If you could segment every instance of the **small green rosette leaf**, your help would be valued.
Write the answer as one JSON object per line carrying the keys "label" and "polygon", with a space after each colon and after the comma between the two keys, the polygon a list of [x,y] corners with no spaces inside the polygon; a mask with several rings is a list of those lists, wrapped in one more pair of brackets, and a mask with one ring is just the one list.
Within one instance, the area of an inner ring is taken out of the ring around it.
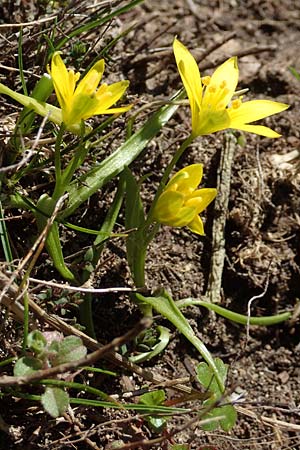
{"label": "small green rosette leaf", "polygon": [[41,397],[41,402],[44,410],[54,418],[61,417],[67,409],[69,405],[69,396],[63,389],[55,387],[47,387],[44,394]]}

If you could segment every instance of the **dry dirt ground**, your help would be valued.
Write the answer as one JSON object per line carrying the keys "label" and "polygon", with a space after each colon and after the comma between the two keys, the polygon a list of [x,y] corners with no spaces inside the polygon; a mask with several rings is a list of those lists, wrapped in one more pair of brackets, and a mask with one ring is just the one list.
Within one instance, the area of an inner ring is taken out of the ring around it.
{"label": "dry dirt ground", "polygon": [[[267,120],[267,124],[283,135],[280,139],[272,140],[246,134],[244,145],[236,147],[232,169],[230,194],[225,233],[226,256],[222,280],[221,305],[245,315],[249,300],[255,296],[251,310],[252,315],[270,315],[295,308],[300,294],[299,272],[300,260],[300,160],[298,152],[300,148],[299,93],[300,84],[288,70],[291,65],[300,71],[300,8],[296,1],[288,0],[218,0],[149,0],[119,18],[117,24],[112,24],[112,33],[135,23],[132,31],[120,41],[114,54],[117,67],[130,81],[130,96],[139,104],[167,98],[181,86],[170,47],[175,35],[193,51],[203,73],[232,55],[239,55],[240,88],[249,88],[248,98],[267,98],[291,104],[289,111]],[[298,320],[266,328],[252,327],[247,341],[245,328],[194,308],[185,312],[191,324],[213,354],[230,365],[228,388],[244,390],[244,399],[236,426],[228,433],[206,433],[194,426],[184,430],[176,436],[175,441],[189,443],[191,449],[300,449],[299,425],[300,329]],[[199,238],[184,229],[162,228],[150,248],[147,263],[147,285],[151,288],[164,285],[176,299],[192,296],[200,298],[207,290],[212,249],[213,206],[206,213],[206,238]],[[0,408],[3,420],[0,448],[28,449],[91,448],[91,443],[84,440],[74,445],[58,443],[61,436],[75,434],[74,427],[66,418],[56,422],[31,403],[1,400]],[[177,145],[184,139],[190,126],[188,109],[181,108],[133,166],[134,172],[140,177],[148,173],[152,174],[144,186],[144,198],[152,195],[160,174]],[[112,295],[94,303],[98,341],[105,342],[127,330],[134,324],[140,313],[122,297]],[[145,366],[170,378],[186,376],[200,358],[192,347],[172,327],[173,339],[163,356]],[[205,185],[215,186],[220,155],[224,148],[224,132],[199,138],[184,155],[178,167],[200,161],[205,165]],[[123,243],[116,241],[108,247],[98,278],[98,286],[111,286],[129,282]],[[137,421],[120,426],[112,424],[89,437],[100,448],[105,448],[115,440],[121,439],[125,442],[152,437],[146,426]],[[10,9],[13,2],[3,1],[2,7],[3,22],[27,22],[37,18],[33,3],[21,1]],[[123,416],[91,409],[74,410],[82,427],[88,434],[96,425],[108,419],[116,419]],[[15,66],[16,29],[0,29],[1,49],[1,65]],[[95,195],[85,216],[85,226],[92,227],[102,216],[91,208],[99,208],[100,200]],[[45,256],[38,270],[39,277],[54,277]],[[14,86],[13,74],[0,66],[2,79]],[[131,388],[139,388],[143,381],[127,373],[130,383]],[[112,393],[121,388],[106,381],[100,388]],[[10,231],[17,240],[18,230],[11,225]],[[76,246],[69,250],[66,242],[66,253],[76,252]],[[4,422],[11,427],[10,433],[5,432]],[[181,419],[169,425],[180,427]],[[76,244],[79,248],[89,242],[81,241]],[[4,338],[5,356],[9,345]]]}

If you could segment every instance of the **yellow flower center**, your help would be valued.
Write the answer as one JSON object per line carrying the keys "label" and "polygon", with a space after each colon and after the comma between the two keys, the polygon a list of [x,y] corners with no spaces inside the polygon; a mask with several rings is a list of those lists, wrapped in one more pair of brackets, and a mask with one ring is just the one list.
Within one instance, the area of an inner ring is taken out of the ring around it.
{"label": "yellow flower center", "polygon": [[211,110],[221,110],[225,109],[228,105],[224,102],[224,98],[228,95],[229,91],[226,80],[223,80],[220,84],[216,85],[211,83],[210,77],[204,77],[206,78],[203,83],[205,87],[205,91],[203,99],[203,108]]}

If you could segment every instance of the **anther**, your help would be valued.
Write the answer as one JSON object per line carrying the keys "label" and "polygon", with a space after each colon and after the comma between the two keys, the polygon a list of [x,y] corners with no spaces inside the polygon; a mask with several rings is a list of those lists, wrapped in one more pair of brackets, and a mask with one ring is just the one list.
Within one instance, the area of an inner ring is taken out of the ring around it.
{"label": "anther", "polygon": [[210,76],[204,76],[206,77],[202,77],[201,82],[202,80],[202,84],[205,86],[208,86],[210,82],[211,78]]}
{"label": "anther", "polygon": [[242,103],[240,99],[236,99],[232,101],[231,105],[233,109],[236,109],[240,107]]}

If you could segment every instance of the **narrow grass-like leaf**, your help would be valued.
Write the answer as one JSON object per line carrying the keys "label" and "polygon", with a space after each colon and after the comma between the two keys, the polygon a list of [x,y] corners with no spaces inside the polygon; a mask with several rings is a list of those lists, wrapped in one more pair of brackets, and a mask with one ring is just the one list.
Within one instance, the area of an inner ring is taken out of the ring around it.
{"label": "narrow grass-like leaf", "polygon": [[168,319],[194,346],[199,352],[211,369],[221,392],[224,392],[225,389],[222,376],[219,372],[217,367],[211,354],[204,344],[195,334],[189,323],[169,294],[165,291],[162,291],[161,295],[154,297],[145,297],[140,294],[134,294],[139,302],[144,302],[152,307],[164,317]]}
{"label": "narrow grass-like leaf", "polygon": [[[169,105],[162,108],[150,118],[142,128],[128,139],[122,146],[103,161],[99,165],[70,184],[68,189],[69,195],[69,201],[67,207],[59,216],[60,219],[64,219],[74,212],[77,208],[99,189],[114,177],[118,175],[127,166],[135,160],[154,136],[158,134],[161,129],[168,121],[178,108],[178,105]],[[177,100],[184,95],[181,91],[172,100]]]}
{"label": "narrow grass-like leaf", "polygon": [[76,28],[72,31],[65,37],[61,39],[55,47],[57,51],[60,49],[71,39],[96,28],[108,22],[126,12],[132,9],[136,6],[143,2],[145,0],[133,0],[126,5],[114,10],[110,13],[106,15],[88,23],[80,26]]}
{"label": "narrow grass-like leaf", "polygon": [[[149,414],[153,413],[160,414],[169,415],[185,413],[190,413],[192,409],[182,408],[175,408],[163,406],[155,406],[141,405],[133,403],[127,403],[119,405],[115,403],[111,402],[107,402],[99,400],[80,398],[74,398],[70,397],[70,404],[73,404],[98,407],[118,409],[135,410],[135,411]],[[21,398],[32,401],[40,401],[42,396],[24,393],[19,391],[11,392],[16,398]]]}
{"label": "narrow grass-like leaf", "polygon": [[[13,257],[9,240],[6,224],[4,218],[4,213],[1,200],[0,201],[0,232],[1,242],[6,262],[11,262],[13,259]],[[1,184],[0,182],[0,186],[1,188]]]}
{"label": "narrow grass-like leaf", "polygon": [[19,32],[18,43],[18,62],[19,70],[21,81],[22,86],[24,94],[24,95],[28,95],[28,93],[25,78],[23,68],[23,52],[22,48],[23,40],[23,28],[21,27]]}

